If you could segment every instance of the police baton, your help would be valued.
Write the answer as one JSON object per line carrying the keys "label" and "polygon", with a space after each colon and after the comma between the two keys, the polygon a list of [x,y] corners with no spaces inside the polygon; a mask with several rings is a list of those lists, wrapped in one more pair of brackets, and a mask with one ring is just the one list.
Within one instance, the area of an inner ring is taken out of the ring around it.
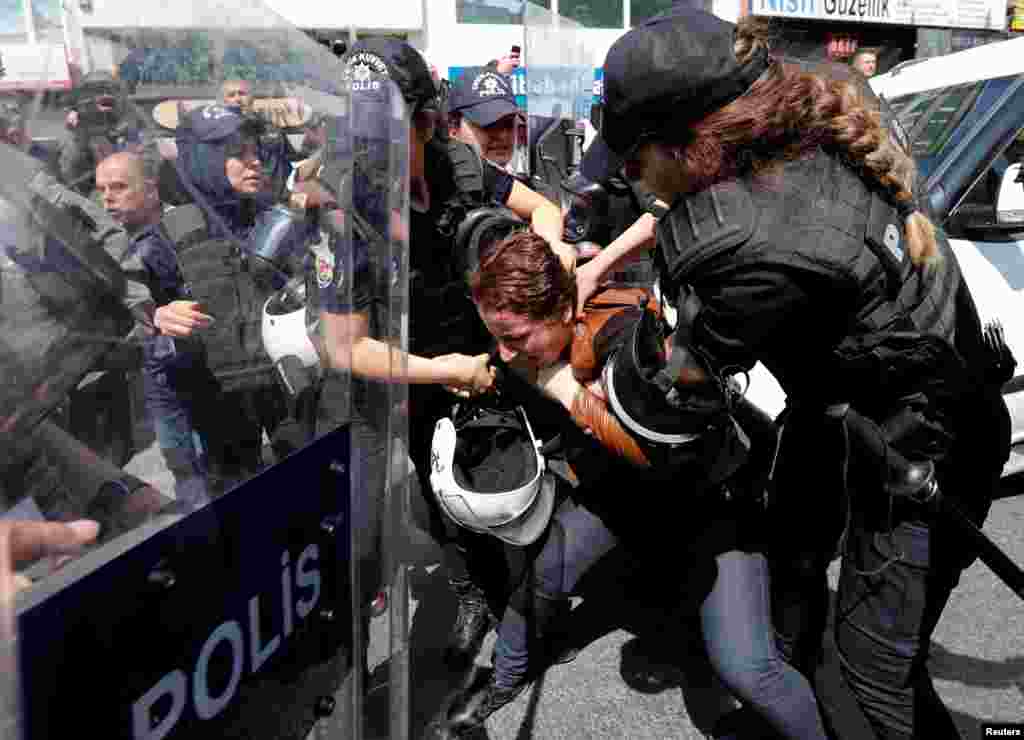
{"label": "police baton", "polygon": [[1024,599],[1024,571],[978,527],[971,520],[963,510],[941,492],[935,473],[934,462],[911,462],[889,445],[878,426],[871,420],[851,408],[846,411],[845,422],[851,444],[868,457],[882,462],[886,477],[886,490],[890,495],[906,498],[923,505],[930,511],[955,525],[968,541],[967,545],[1019,598]]}

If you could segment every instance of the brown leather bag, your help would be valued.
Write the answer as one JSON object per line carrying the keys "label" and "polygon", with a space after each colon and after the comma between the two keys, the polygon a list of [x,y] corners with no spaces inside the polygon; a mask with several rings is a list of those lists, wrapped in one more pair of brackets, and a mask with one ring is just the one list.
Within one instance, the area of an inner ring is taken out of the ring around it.
{"label": "brown leather bag", "polygon": [[[632,322],[638,319],[640,310],[658,312],[658,305],[651,290],[642,288],[606,287],[587,301],[582,316],[577,318],[570,358],[574,376],[579,383],[587,383],[599,377],[602,369],[600,362],[604,349],[601,345],[613,333],[611,323],[619,320]],[[635,439],[621,424],[607,408],[606,403],[589,391],[581,388],[571,410],[574,421],[580,426],[590,430],[594,437],[609,451],[633,465],[644,468],[651,466],[647,456]]]}
{"label": "brown leather bag", "polygon": [[613,318],[619,317],[625,312],[632,312],[640,307],[658,313],[659,309],[657,301],[652,291],[645,288],[611,287],[603,288],[586,302],[582,316],[577,316],[570,360],[576,379],[583,384],[599,377],[602,368],[598,364],[598,359],[601,353],[601,332]]}

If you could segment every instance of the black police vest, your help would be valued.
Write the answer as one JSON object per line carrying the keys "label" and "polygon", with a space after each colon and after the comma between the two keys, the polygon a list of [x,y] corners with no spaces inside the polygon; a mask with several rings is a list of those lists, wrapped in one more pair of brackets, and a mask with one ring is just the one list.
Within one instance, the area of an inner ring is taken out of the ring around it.
{"label": "black police vest", "polygon": [[249,261],[237,239],[215,238],[210,234],[205,216],[200,207],[192,203],[171,209],[164,216],[161,224],[176,247],[178,263],[189,293],[216,322],[201,334],[206,351],[208,365],[226,391],[262,386],[273,382],[273,366],[262,345],[262,304],[268,296],[258,285],[249,267]]}
{"label": "black police vest", "polygon": [[817,264],[823,273],[833,272],[837,284],[848,284],[851,274],[857,286],[857,302],[847,314],[847,326],[837,326],[835,334],[843,339],[834,347],[813,347],[816,337],[808,336],[805,346],[818,361],[830,355],[832,360],[815,373],[823,387],[806,389],[810,398],[851,401],[866,393],[865,402],[880,406],[916,392],[951,399],[964,388],[966,364],[957,349],[958,299],[962,277],[946,242],[939,240],[946,257],[924,270],[913,268],[905,250],[903,220],[895,208],[838,159],[819,152],[813,159],[786,170],[782,187],[785,199],[773,200],[777,195],[752,196],[749,187],[772,187],[737,182],[715,186],[685,199],[659,224],[658,263],[669,298],[676,286],[699,283],[702,266],[726,254],[734,253],[737,259],[753,258],[747,247],[765,248],[755,237],[759,229],[787,224],[787,214],[818,209],[829,228],[851,240],[862,239],[864,253],[839,266],[834,244],[824,237],[814,244],[802,243],[793,249],[771,248],[772,264],[801,270],[809,263]]}
{"label": "black police vest", "polygon": [[458,351],[467,353],[482,351],[488,346],[488,336],[469,297],[468,283],[461,267],[466,261],[455,252],[455,235],[459,225],[473,208],[489,204],[494,185],[488,175],[488,169],[471,147],[454,139],[428,147],[426,176],[435,204],[426,212],[411,211],[410,268],[410,343],[412,352],[428,356]]}

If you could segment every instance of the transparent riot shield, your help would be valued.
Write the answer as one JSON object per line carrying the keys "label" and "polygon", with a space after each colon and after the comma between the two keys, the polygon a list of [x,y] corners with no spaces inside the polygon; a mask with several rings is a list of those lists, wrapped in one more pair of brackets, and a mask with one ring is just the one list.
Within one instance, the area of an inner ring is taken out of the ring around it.
{"label": "transparent riot shield", "polygon": [[524,48],[527,86],[528,137],[531,156],[531,176],[535,187],[557,203],[562,197],[560,183],[579,164],[583,142],[583,121],[589,118],[592,102],[595,60],[581,39],[579,23],[558,15],[545,7],[527,2],[524,15]]}
{"label": "transparent riot shield", "polygon": [[[139,1],[129,4],[59,6],[55,16],[32,12],[32,45],[58,33],[68,53],[38,58],[68,60],[66,71],[10,67],[25,88],[1,101],[4,116],[21,124],[19,137],[6,130],[0,148],[0,637],[2,644],[0,727],[5,738],[45,738],[80,733],[84,717],[99,735],[135,738],[212,738],[401,737],[408,691],[401,540],[408,474],[404,416],[408,115],[390,87],[374,111],[350,99],[360,83],[330,51],[254,0]],[[369,378],[359,349],[368,339],[389,351]],[[365,708],[385,699],[396,707],[373,713]]]}

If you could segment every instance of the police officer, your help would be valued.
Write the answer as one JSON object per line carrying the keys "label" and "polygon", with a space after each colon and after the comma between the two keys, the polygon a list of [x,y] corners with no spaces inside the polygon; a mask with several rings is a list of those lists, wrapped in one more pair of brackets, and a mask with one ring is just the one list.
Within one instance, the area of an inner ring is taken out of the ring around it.
{"label": "police officer", "polygon": [[[920,505],[894,497],[880,473],[884,461],[857,448],[847,455],[844,416],[870,419],[884,443],[907,458],[934,463],[940,487],[981,523],[1009,450],[1008,415],[999,390],[1006,368],[984,349],[976,310],[950,246],[915,203],[913,160],[881,124],[877,110],[853,86],[773,60],[758,28],[743,21],[737,28],[701,11],[683,8],[634,28],[612,46],[606,59],[603,139],[626,160],[627,175],[642,180],[673,209],[657,225],[666,292],[688,308],[681,330],[715,368],[750,368],[758,359],[775,375],[789,398],[776,474],[773,586],[777,626],[794,658],[809,667],[820,644],[826,603],[825,569],[848,522],[834,628],[842,674],[879,738],[958,737],[957,730],[933,688],[926,666],[930,636],[962,570],[972,559],[943,520],[934,520]],[[808,638],[809,660],[800,660],[801,638]]]}
{"label": "police officer", "polygon": [[[582,156],[579,169],[561,182],[562,190],[569,195],[570,202],[564,218],[564,240],[581,248],[585,243],[607,248],[594,255],[599,265],[581,274],[580,279],[592,275],[612,275],[616,279],[648,285],[653,281],[653,264],[648,252],[653,247],[656,221],[666,210],[665,205],[637,186],[626,182],[622,172],[624,162],[610,150],[600,136],[596,136]],[[583,285],[589,296],[597,286]]]}
{"label": "police officer", "polygon": [[[351,47],[344,63],[353,79],[370,69],[384,71],[400,90],[412,115],[410,126],[410,291],[409,332],[411,353],[403,380],[411,384],[409,399],[409,452],[432,510],[431,532],[442,544],[447,575],[460,603],[449,646],[460,663],[475,653],[492,623],[483,593],[471,579],[462,536],[438,513],[429,493],[430,444],[435,421],[445,414],[454,399],[441,385],[480,391],[489,387],[492,376],[485,360],[490,341],[469,298],[463,273],[465,258],[455,252],[454,235],[460,222],[471,208],[495,203],[505,205],[530,222],[533,229],[558,243],[562,219],[558,208],[462,146],[479,174],[480,191],[457,181],[457,169],[446,142],[436,137],[438,91],[423,57],[414,48],[394,39],[369,39]],[[373,394],[376,383],[389,379],[393,367],[367,318],[373,318],[376,284],[390,277],[374,273],[373,261],[361,257],[368,243],[358,238],[335,255],[318,290],[328,372],[322,387],[318,427],[325,430],[350,421],[359,446],[376,454],[377,460],[364,465],[368,475],[377,477],[354,489],[367,492],[374,500],[363,502],[367,536],[366,559],[372,559],[374,532],[379,530],[379,502],[384,494],[382,458],[384,451],[381,399]],[[352,418],[343,412],[347,406],[338,369],[354,368]],[[345,298],[341,264],[351,262],[355,272],[352,302]],[[366,566],[367,598],[374,593],[372,564]],[[353,86],[353,97],[365,94],[361,87]]]}
{"label": "police officer", "polygon": [[525,125],[522,113],[517,106],[507,75],[486,69],[475,75],[465,74],[451,86],[449,101],[449,130],[451,136],[473,146],[482,158],[503,168],[508,166],[514,154],[518,128]]}
{"label": "police officer", "polygon": [[[203,334],[209,365],[233,403],[246,410],[237,432],[244,453],[243,469],[249,475],[263,466],[262,443],[263,430],[274,442],[274,434],[287,412],[285,400],[263,348],[261,336],[262,303],[303,261],[306,243],[313,237],[303,211],[286,209],[277,204],[261,159],[260,138],[265,129],[264,121],[218,104],[211,104],[192,111],[177,128],[178,157],[175,164],[181,189],[189,195],[192,203],[172,209],[163,217],[163,226],[177,247],[179,264],[192,296],[216,322]],[[223,475],[234,479],[237,465],[232,461]]]}
{"label": "police officer", "polygon": [[[260,136],[260,159],[264,164],[270,179],[269,190],[277,197],[284,195],[286,183],[291,172],[291,162],[300,159],[283,130],[278,129],[268,115],[263,132]],[[256,115],[251,83],[243,79],[227,79],[220,86],[220,102],[227,108],[245,116]]]}

